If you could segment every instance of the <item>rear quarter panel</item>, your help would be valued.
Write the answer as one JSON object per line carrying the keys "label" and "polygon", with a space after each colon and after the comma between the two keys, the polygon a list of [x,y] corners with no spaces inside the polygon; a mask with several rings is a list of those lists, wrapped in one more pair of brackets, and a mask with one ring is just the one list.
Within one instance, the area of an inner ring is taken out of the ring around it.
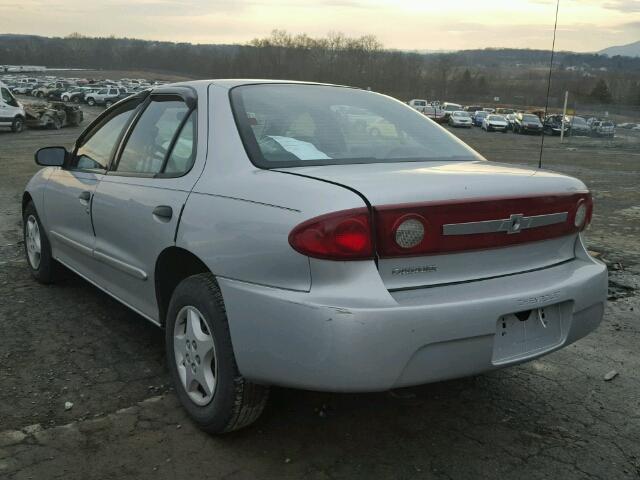
{"label": "rear quarter panel", "polygon": [[309,292],[312,282],[308,257],[297,252],[288,244],[288,235],[296,225],[308,219],[328,212],[366,206],[361,198],[349,190],[329,183],[292,174],[260,169],[254,166],[249,159],[239,136],[229,103],[229,89],[214,85],[209,88],[210,107],[209,116],[209,145],[205,168],[188,199],[183,212],[176,245],[193,253],[207,265],[214,275],[263,285]]}

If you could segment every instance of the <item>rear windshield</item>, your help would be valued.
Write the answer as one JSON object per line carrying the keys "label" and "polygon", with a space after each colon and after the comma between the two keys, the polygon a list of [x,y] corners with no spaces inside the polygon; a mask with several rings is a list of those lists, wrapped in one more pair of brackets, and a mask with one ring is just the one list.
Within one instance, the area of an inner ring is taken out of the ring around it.
{"label": "rear windshield", "polygon": [[528,115],[523,115],[523,119],[530,122],[539,122],[539,118],[537,116],[530,114],[526,114]]}
{"label": "rear windshield", "polygon": [[420,113],[398,101],[382,95],[352,88],[316,85],[284,84],[243,85],[232,89],[230,97],[239,131],[251,160],[255,165],[266,168],[297,166],[392,162],[450,160],[476,160],[482,158],[463,143]]}

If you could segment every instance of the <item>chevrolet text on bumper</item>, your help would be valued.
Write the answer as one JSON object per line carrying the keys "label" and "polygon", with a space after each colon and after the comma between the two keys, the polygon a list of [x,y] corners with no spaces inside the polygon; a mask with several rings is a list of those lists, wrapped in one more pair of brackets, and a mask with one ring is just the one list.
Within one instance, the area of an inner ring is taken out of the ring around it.
{"label": "chevrolet text on bumper", "polygon": [[40,150],[35,159],[45,167],[30,180],[23,197],[25,252],[33,276],[42,283],[55,282],[55,263],[63,264],[165,330],[168,363],[179,400],[197,425],[211,433],[227,432],[251,424],[263,411],[271,385],[332,391],[371,392],[471,375],[527,361],[571,344],[597,327],[603,316],[607,286],[606,266],[589,256],[582,239],[593,212],[592,197],[581,181],[561,174],[489,162],[425,116],[389,97],[358,89],[292,82],[222,80],[190,82],[159,87],[126,99],[106,110],[80,137],[71,153],[57,146]]}

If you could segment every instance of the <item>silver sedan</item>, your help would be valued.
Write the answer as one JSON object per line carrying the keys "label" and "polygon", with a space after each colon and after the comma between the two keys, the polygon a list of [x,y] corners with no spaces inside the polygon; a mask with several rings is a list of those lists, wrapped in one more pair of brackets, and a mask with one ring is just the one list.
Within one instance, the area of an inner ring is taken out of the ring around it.
{"label": "silver sedan", "polygon": [[34,277],[45,284],[54,281],[62,264],[166,331],[167,359],[180,401],[198,426],[214,434],[247,426],[262,413],[271,385],[344,392],[379,391],[475,374],[527,361],[568,345],[595,329],[602,319],[607,289],[606,268],[586,252],[582,234],[592,216],[592,198],[582,181],[555,173],[489,162],[428,118],[394,99],[368,91],[337,86],[290,82],[221,80],[191,82],[159,87],[124,100],[107,110],[83,132],[71,150],[54,146],[37,151],[36,162],[44,167],[29,182],[22,199],[26,256]]}

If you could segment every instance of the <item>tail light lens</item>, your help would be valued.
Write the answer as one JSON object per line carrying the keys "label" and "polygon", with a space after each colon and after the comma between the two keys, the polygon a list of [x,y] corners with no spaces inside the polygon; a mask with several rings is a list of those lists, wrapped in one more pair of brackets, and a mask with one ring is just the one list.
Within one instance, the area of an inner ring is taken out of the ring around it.
{"label": "tail light lens", "polygon": [[[289,236],[289,243],[297,251],[310,257],[333,260],[358,260],[373,259],[376,254],[381,258],[433,255],[474,250],[489,249],[538,241],[574,234],[585,229],[591,221],[593,206],[590,192],[511,198],[490,198],[411,204],[378,206],[374,208],[375,222],[375,250],[371,215],[366,208],[346,210],[320,216],[304,222],[293,229]],[[532,227],[523,226],[520,230],[520,222],[529,223],[533,217],[567,212],[566,220]],[[445,233],[445,227],[467,224],[474,224],[480,230],[476,233]],[[511,224],[511,229],[503,227]]]}
{"label": "tail light lens", "polygon": [[583,198],[578,201],[577,205],[573,219],[574,226],[581,231],[583,230],[590,224],[593,212],[593,202],[590,193]]}
{"label": "tail light lens", "polygon": [[333,260],[361,260],[374,258],[371,225],[369,212],[365,207],[337,212],[317,217],[304,222],[293,229],[289,235],[289,244],[300,253],[312,257]]}

